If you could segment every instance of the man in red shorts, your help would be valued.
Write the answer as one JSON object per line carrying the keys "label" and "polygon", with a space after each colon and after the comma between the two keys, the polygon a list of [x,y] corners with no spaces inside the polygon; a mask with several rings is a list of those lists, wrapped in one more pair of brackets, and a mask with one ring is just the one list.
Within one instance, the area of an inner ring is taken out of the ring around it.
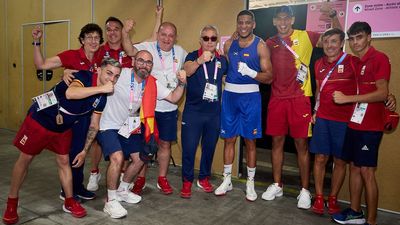
{"label": "man in red shorts", "polygon": [[75,78],[69,86],[63,81],[59,83],[48,92],[34,98],[35,101],[30,108],[28,114],[23,123],[14,140],[14,144],[21,152],[15,164],[12,174],[10,189],[8,196],[7,205],[3,218],[4,224],[12,224],[17,223],[19,218],[17,213],[18,199],[19,192],[28,171],[29,166],[36,155],[40,154],[43,149],[48,149],[56,153],[56,161],[58,165],[60,181],[65,192],[65,198],[63,206],[63,210],[78,218],[86,216],[86,210],[73,198],[72,177],[69,159],[69,154],[72,137],[72,133],[71,129],[78,119],[84,117],[91,117],[92,121],[89,128],[85,144],[83,150],[76,156],[72,162],[74,167],[79,167],[83,164],[86,154],[86,152],[97,133],[98,127],[94,121],[98,120],[105,105],[106,101],[106,93],[113,93],[113,87],[119,75],[121,68],[119,62],[113,59],[106,59],[102,63],[96,74],[88,71],[80,71],[75,74]]}

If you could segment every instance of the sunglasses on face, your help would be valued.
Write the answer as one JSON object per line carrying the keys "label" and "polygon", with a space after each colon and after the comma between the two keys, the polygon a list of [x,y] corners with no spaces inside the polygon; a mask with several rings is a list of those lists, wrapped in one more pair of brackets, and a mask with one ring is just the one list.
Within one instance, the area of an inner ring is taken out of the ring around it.
{"label": "sunglasses on face", "polygon": [[206,36],[202,36],[204,37],[201,37],[203,41],[208,42],[210,39],[212,42],[216,42],[218,38],[215,36],[210,37]]}

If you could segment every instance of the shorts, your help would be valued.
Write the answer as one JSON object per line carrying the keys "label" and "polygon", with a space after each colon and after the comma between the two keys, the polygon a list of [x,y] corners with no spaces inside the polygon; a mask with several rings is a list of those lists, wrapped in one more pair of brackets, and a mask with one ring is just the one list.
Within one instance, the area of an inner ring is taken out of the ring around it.
{"label": "shorts", "polygon": [[18,149],[26,154],[31,155],[36,155],[40,154],[43,149],[48,149],[53,152],[59,155],[64,155],[68,154],[70,149],[72,137],[72,132],[70,128],[69,130],[59,133],[48,130],[32,118],[30,113],[25,119],[18,132],[17,133],[13,143]]}
{"label": "shorts", "polygon": [[252,139],[260,138],[262,136],[261,119],[261,96],[259,92],[245,93],[235,93],[227,91],[224,91],[222,96],[221,119],[221,138],[231,138],[239,135],[243,137],[243,138]]}
{"label": "shorts", "polygon": [[344,150],[349,152],[350,161],[352,161],[355,166],[360,167],[377,167],[378,155],[379,146],[384,132],[378,131],[366,131],[356,130],[348,128],[345,141]]}
{"label": "shorts", "polygon": [[309,97],[304,96],[300,96],[300,97],[284,99],[275,98],[271,98],[268,105],[267,120],[266,128],[267,126],[266,134],[273,136],[283,136],[289,133],[291,137],[296,138],[307,138],[312,136],[311,121],[312,114],[311,113],[311,106]]}
{"label": "shorts", "polygon": [[345,122],[334,121],[321,118],[317,118],[313,131],[313,136],[310,142],[310,151],[311,153],[327,155],[327,156],[332,155],[335,157],[346,161],[349,160],[343,152],[343,148],[346,135],[347,127],[347,123]]}
{"label": "shorts", "polygon": [[177,126],[178,110],[174,110],[176,111],[166,112],[155,112],[155,117],[159,133],[159,139],[166,141],[172,142],[177,140]]}
{"label": "shorts", "polygon": [[136,153],[143,151],[144,147],[144,141],[143,134],[131,134],[128,139],[118,134],[118,130],[114,129],[104,130],[99,132],[97,136],[98,141],[101,146],[103,154],[105,160],[108,161],[111,154],[118,151],[122,151],[124,156],[125,160],[129,159],[131,154]]}

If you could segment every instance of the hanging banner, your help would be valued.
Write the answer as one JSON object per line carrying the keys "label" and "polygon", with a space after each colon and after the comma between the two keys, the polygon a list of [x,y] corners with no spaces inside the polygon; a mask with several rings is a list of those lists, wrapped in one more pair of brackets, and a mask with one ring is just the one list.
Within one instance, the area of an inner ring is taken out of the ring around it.
{"label": "hanging banner", "polygon": [[[328,15],[321,12],[321,8],[327,3],[323,3],[319,2],[321,3],[308,3],[307,10],[307,15],[306,30],[322,33],[326,31],[327,29],[331,28],[331,19]],[[337,1],[332,1],[330,2],[330,6],[337,11],[337,17],[343,29],[345,24],[346,10],[346,0],[335,0]]]}
{"label": "hanging banner", "polygon": [[359,21],[363,21],[368,22],[372,29],[372,38],[400,37],[400,0],[384,0],[386,1],[378,0],[349,0],[348,10],[347,27],[350,27],[353,22]]}

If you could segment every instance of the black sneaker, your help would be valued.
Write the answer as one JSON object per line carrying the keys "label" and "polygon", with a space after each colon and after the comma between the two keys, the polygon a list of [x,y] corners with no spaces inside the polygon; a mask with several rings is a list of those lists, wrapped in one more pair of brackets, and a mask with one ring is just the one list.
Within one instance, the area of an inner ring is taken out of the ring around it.
{"label": "black sneaker", "polygon": [[77,190],[75,194],[79,197],[79,198],[87,200],[91,200],[95,198],[96,197],[95,193],[89,191],[85,188],[84,187],[78,191]]}

